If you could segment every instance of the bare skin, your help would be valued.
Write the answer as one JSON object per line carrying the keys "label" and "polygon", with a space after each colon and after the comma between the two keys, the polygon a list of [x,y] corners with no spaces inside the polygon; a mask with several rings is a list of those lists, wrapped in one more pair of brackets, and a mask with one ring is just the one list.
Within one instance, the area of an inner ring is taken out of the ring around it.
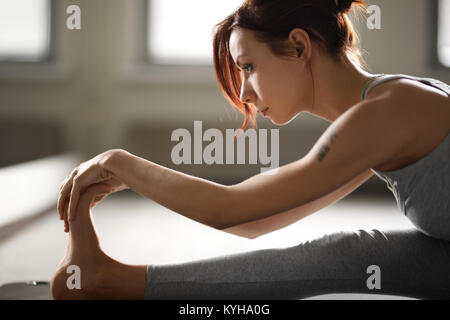
{"label": "bare skin", "polygon": [[[95,198],[100,194],[109,192],[110,186],[102,184],[93,184],[81,195],[77,210],[77,220],[69,221],[70,229],[69,235],[64,256],[57,268],[51,281],[51,294],[56,299],[144,299],[146,279],[146,265],[130,265],[122,263],[110,257],[103,251],[93,222],[91,208],[93,207]],[[67,279],[72,275],[66,272],[69,265],[77,265],[81,271],[81,289],[67,289]]]}
{"label": "bare skin", "polygon": [[[291,46],[301,49],[301,55],[293,59],[281,59],[273,54],[266,45],[257,41],[251,30],[241,29],[233,30],[230,37],[230,50],[233,59],[240,72],[242,82],[240,100],[260,110],[270,107],[266,114],[274,124],[281,125],[287,124],[299,114],[306,111],[330,122],[334,121],[359,102],[363,87],[374,75],[362,69],[346,56],[339,62],[334,61],[321,47],[311,40],[307,32],[296,27],[289,34],[288,41]],[[382,99],[384,103],[390,103],[402,111],[396,123],[397,130],[410,133],[412,143],[398,152],[397,157],[373,169],[385,171],[394,170],[404,167],[424,157],[440,144],[450,131],[450,107],[450,97],[438,89],[407,79],[397,79],[380,84],[373,88],[366,97],[365,102]],[[331,147],[331,142],[322,147],[318,161],[324,158]]]}

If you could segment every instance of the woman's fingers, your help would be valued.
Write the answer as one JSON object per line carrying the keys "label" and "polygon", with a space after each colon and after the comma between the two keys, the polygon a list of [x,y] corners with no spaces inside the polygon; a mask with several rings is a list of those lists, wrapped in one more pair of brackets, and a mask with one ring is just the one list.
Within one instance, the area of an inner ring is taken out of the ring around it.
{"label": "woman's fingers", "polygon": [[[102,181],[107,181],[111,178],[106,174],[98,164],[87,162],[82,164],[73,171],[70,177],[60,191],[60,197],[58,203],[58,210],[60,214],[60,218],[62,217],[68,221],[74,221],[76,218],[76,210],[81,193],[92,185]],[[105,193],[111,192],[113,188],[108,184],[104,184],[103,187]],[[66,201],[68,202],[68,208],[64,210],[64,206]]]}
{"label": "woman's fingers", "polygon": [[[104,184],[96,184],[97,191],[94,191],[99,193],[95,197],[91,199],[90,208],[93,208],[96,204],[109,195],[113,191],[110,185]],[[79,197],[81,192],[78,192],[78,197],[76,198],[72,198],[66,197],[66,201],[62,202],[63,212],[68,213],[69,211],[70,201],[74,201],[76,199],[75,206],[74,213],[77,206]],[[64,217],[64,232],[69,232],[69,221],[75,221],[75,215],[71,216],[67,214]],[[78,180],[74,180],[77,181],[73,184],[76,186],[72,189],[71,195],[73,195],[73,190],[75,190],[78,184]],[[83,192],[87,192],[89,188],[85,188]],[[91,187],[91,194],[93,191]]]}
{"label": "woman's fingers", "polygon": [[[64,219],[64,232],[69,232],[69,225],[67,219]],[[64,212],[66,212],[68,207],[68,201],[66,201],[64,205]]]}
{"label": "woman's fingers", "polygon": [[66,178],[60,187],[59,196],[58,194],[57,208],[59,215],[59,219],[61,220],[63,219],[64,201],[63,196],[63,192],[64,186],[65,186],[67,182],[67,178]]}
{"label": "woman's fingers", "polygon": [[65,203],[70,195],[74,177],[77,175],[78,171],[78,167],[77,166],[65,180],[62,187],[60,187],[60,191],[58,203],[58,210],[60,217],[60,219],[64,219],[67,214],[67,208],[64,208]]}
{"label": "woman's fingers", "polygon": [[80,177],[76,177],[73,181],[72,189],[71,190],[69,203],[68,214],[68,220],[70,221],[74,221],[75,219],[76,207],[79,199],[80,191],[81,187],[82,187],[80,179]]}
{"label": "woman's fingers", "polygon": [[66,211],[67,210],[64,206],[66,202],[68,199],[72,185],[72,179],[68,178],[66,178],[66,182],[65,183],[61,188],[59,195],[58,204],[58,206],[57,206],[60,219],[61,220],[65,219]]}

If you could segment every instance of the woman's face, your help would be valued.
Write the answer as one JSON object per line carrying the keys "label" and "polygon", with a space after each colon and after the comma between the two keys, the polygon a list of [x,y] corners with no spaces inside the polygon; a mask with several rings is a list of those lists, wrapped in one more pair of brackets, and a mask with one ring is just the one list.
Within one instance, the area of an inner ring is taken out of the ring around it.
{"label": "woman's face", "polygon": [[243,29],[236,29],[232,31],[229,42],[231,55],[240,73],[242,83],[240,95],[241,102],[249,104],[258,110],[262,111],[267,108],[266,117],[269,117],[274,124],[282,125],[287,123],[296,117],[301,111],[309,111],[312,97],[312,91],[309,86],[310,79],[307,75],[305,66],[300,60],[295,58],[287,60],[274,55],[266,44],[256,41],[251,30]]}

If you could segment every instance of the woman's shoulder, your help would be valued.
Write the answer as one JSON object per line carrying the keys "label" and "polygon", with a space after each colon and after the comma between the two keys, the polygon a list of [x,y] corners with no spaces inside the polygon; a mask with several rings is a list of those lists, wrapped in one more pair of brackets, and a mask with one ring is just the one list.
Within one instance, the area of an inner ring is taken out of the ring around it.
{"label": "woman's shoulder", "polygon": [[[380,83],[378,83],[367,93],[366,98],[368,100],[373,99],[377,99],[381,97],[385,97],[398,98],[404,101],[408,101],[411,97],[415,99],[411,101],[420,102],[431,97],[439,99],[449,102],[450,98],[449,94],[443,91],[443,86],[448,87],[446,84],[436,79],[415,77],[407,75],[386,75],[384,79],[380,79]],[[442,83],[439,85],[436,84],[438,82]],[[431,81],[434,84],[430,84]]]}
{"label": "woman's shoulder", "polygon": [[450,128],[450,123],[448,120],[450,117],[450,96],[443,91],[434,87],[415,80],[403,78],[399,78],[378,85],[367,95],[367,99],[361,102],[373,105],[382,110],[386,117],[395,117],[400,130],[410,128],[414,131],[420,130],[424,130],[424,133],[435,130],[448,131]]}
{"label": "woman's shoulder", "polygon": [[367,105],[371,105],[372,112],[382,112],[383,117],[387,121],[380,123],[380,130],[384,130],[385,125],[395,126],[397,132],[408,135],[407,141],[396,157],[377,169],[382,170],[393,170],[400,168],[421,158],[427,154],[442,142],[448,134],[450,130],[450,124],[448,120],[450,117],[450,97],[440,90],[414,80],[401,78],[381,84],[375,88],[371,96],[365,101]]}

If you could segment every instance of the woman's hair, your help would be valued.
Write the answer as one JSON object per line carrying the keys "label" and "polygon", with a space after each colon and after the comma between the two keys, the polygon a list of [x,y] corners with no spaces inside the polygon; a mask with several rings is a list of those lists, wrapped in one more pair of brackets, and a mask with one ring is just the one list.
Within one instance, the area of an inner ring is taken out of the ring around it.
{"label": "woman's hair", "polygon": [[213,39],[213,59],[217,78],[226,99],[246,117],[241,129],[244,130],[250,119],[253,126],[256,126],[256,112],[240,100],[241,78],[230,54],[229,43],[230,35],[233,30],[239,28],[252,30],[257,41],[267,44],[273,54],[283,57],[295,56],[294,46],[288,44],[288,37],[291,30],[298,28],[305,30],[311,39],[320,45],[334,60],[339,61],[345,54],[360,66],[365,64],[360,50],[357,46],[359,40],[348,15],[354,3],[360,10],[367,7],[367,3],[363,0],[246,0],[242,5],[220,23],[216,24]]}

